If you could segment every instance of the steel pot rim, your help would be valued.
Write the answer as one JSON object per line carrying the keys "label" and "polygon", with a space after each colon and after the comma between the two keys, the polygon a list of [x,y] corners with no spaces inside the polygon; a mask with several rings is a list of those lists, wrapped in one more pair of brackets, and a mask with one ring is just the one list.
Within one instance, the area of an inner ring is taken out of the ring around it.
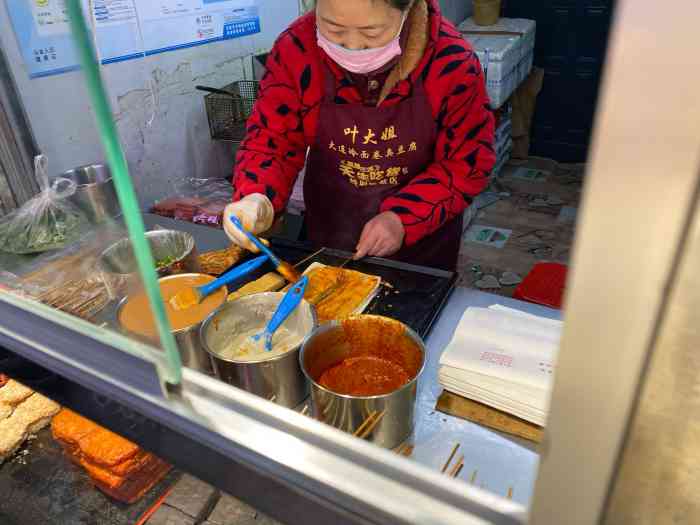
{"label": "steel pot rim", "polygon": [[265,359],[261,359],[241,361],[223,357],[211,350],[208,344],[204,333],[207,327],[212,323],[214,318],[228,307],[242,300],[258,296],[265,297],[271,296],[284,295],[284,292],[261,292],[237,298],[233,301],[226,301],[202,321],[199,330],[199,337],[202,348],[213,358],[226,363],[234,365],[258,365],[268,363],[274,363],[284,359],[295,353],[300,354],[306,340],[318,327],[318,321],[316,309],[303,298],[300,304],[308,305],[312,318],[312,328],[310,334],[304,337],[300,343],[285,353]]}
{"label": "steel pot rim", "polygon": [[342,394],[329,389],[321,385],[312,377],[305,367],[303,358],[305,349],[312,338],[316,335],[340,326],[342,326],[342,321],[335,320],[322,324],[315,329],[304,339],[299,352],[299,362],[301,370],[308,381],[315,387],[323,392],[343,399],[352,400],[374,400],[388,398],[410,388],[417,383],[425,369],[427,362],[427,348],[421,337],[410,327],[404,323],[389,317],[370,314],[360,314],[347,317],[345,320],[350,319],[366,318],[385,319],[401,324],[409,336],[417,343],[422,353],[422,362],[420,367],[413,378],[405,384],[398,388],[388,393],[369,396],[355,396],[347,394]]}
{"label": "steel pot rim", "polygon": [[[182,255],[175,259],[166,266],[162,268],[156,268],[157,272],[161,270],[166,269],[176,264],[184,261],[193,251],[196,247],[196,243],[192,234],[180,230],[162,229],[145,232],[145,237],[147,240],[152,237],[157,237],[164,234],[177,234],[185,236],[185,237],[192,241],[192,248],[187,251]],[[129,245],[132,244],[130,237],[125,237],[113,243],[101,252],[98,262],[102,271],[111,275],[126,276],[131,275],[138,272],[138,269],[134,272],[123,273],[110,271],[104,268],[103,261],[107,254],[118,247],[123,244]],[[196,274],[178,274],[181,275],[208,275],[206,274]]]}
{"label": "steel pot rim", "polygon": [[[136,333],[129,330],[123,326],[120,320],[120,314],[126,304],[132,296],[127,295],[118,302],[115,313],[117,326],[127,333],[132,335],[137,338],[147,338],[148,336]],[[202,320],[183,328],[175,330],[174,331],[171,326],[171,332],[174,336],[198,330],[208,318],[222,308],[226,303],[226,298],[224,298],[224,302],[216,308],[214,312]],[[171,280],[176,278],[204,276],[211,277],[210,275],[201,273],[183,273],[159,278],[158,282],[167,280]],[[159,339],[158,333],[155,337]]]}

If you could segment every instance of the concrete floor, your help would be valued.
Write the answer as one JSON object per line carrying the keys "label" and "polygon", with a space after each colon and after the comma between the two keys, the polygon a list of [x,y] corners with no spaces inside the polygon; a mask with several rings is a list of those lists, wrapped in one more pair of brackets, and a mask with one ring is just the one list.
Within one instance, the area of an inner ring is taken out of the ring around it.
{"label": "concrete floor", "polygon": [[[536,263],[546,261],[568,264],[574,237],[575,222],[582,189],[583,165],[561,165],[547,159],[532,159],[523,165],[508,165],[489,189],[476,200],[473,206],[471,224],[510,231],[510,236],[503,246],[479,243],[464,239],[458,267],[461,286],[478,288],[504,296],[512,296],[517,285],[494,285],[494,277],[498,280],[507,271],[524,278]],[[518,168],[538,169],[546,174],[540,180],[524,180],[518,177]]]}

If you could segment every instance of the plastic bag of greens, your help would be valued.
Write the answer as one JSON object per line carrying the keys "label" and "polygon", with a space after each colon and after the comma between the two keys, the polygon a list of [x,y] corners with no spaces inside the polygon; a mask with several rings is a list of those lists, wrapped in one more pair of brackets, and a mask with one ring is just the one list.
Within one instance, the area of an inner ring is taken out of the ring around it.
{"label": "plastic bag of greens", "polygon": [[53,184],[49,184],[46,156],[40,155],[35,157],[34,166],[37,179],[41,192],[18,209],[0,219],[0,250],[17,254],[27,254],[59,249],[78,239],[88,222],[86,216],[66,199],[75,193],[77,187],[74,181],[62,178],[54,179]]}

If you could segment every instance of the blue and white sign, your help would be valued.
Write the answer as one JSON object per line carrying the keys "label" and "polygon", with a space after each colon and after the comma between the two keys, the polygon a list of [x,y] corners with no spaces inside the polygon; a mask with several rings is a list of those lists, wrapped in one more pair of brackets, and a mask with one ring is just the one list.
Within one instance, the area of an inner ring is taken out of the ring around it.
{"label": "blue and white sign", "polygon": [[78,69],[78,57],[72,42],[65,4],[64,0],[6,0],[6,4],[20,49],[29,74],[33,78],[51,75]]}
{"label": "blue and white sign", "polygon": [[104,63],[126,60],[140,56],[147,56],[208,43],[255,34],[261,32],[257,0],[94,0],[94,16],[100,57]]}
{"label": "blue and white sign", "polygon": [[[102,63],[107,64],[161,53],[260,33],[261,29],[257,0],[90,0],[81,0],[96,35],[97,50]],[[64,0],[5,0],[30,77],[40,77],[78,69],[78,59],[72,43]]]}

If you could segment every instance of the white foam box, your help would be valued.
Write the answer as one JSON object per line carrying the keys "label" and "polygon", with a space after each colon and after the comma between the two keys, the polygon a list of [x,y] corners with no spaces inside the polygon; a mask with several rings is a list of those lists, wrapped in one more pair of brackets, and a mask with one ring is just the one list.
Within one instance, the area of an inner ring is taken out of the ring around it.
{"label": "white foam box", "polygon": [[512,135],[512,120],[510,116],[502,120],[495,132],[495,136],[494,143],[497,144],[502,142],[506,138],[510,138]]}
{"label": "white foam box", "polygon": [[480,26],[474,23],[473,19],[469,18],[458,27],[465,38],[472,44],[485,72],[487,88],[492,108],[496,109],[503,105],[530,73],[533,61],[536,31],[536,24],[534,20],[501,18],[498,23],[492,26]]}
{"label": "white foam box", "polygon": [[512,151],[513,147],[513,141],[509,140],[507,144],[505,149],[498,158],[496,164],[490,174],[490,179],[497,178],[501,173],[503,169],[508,162],[511,158]]}

